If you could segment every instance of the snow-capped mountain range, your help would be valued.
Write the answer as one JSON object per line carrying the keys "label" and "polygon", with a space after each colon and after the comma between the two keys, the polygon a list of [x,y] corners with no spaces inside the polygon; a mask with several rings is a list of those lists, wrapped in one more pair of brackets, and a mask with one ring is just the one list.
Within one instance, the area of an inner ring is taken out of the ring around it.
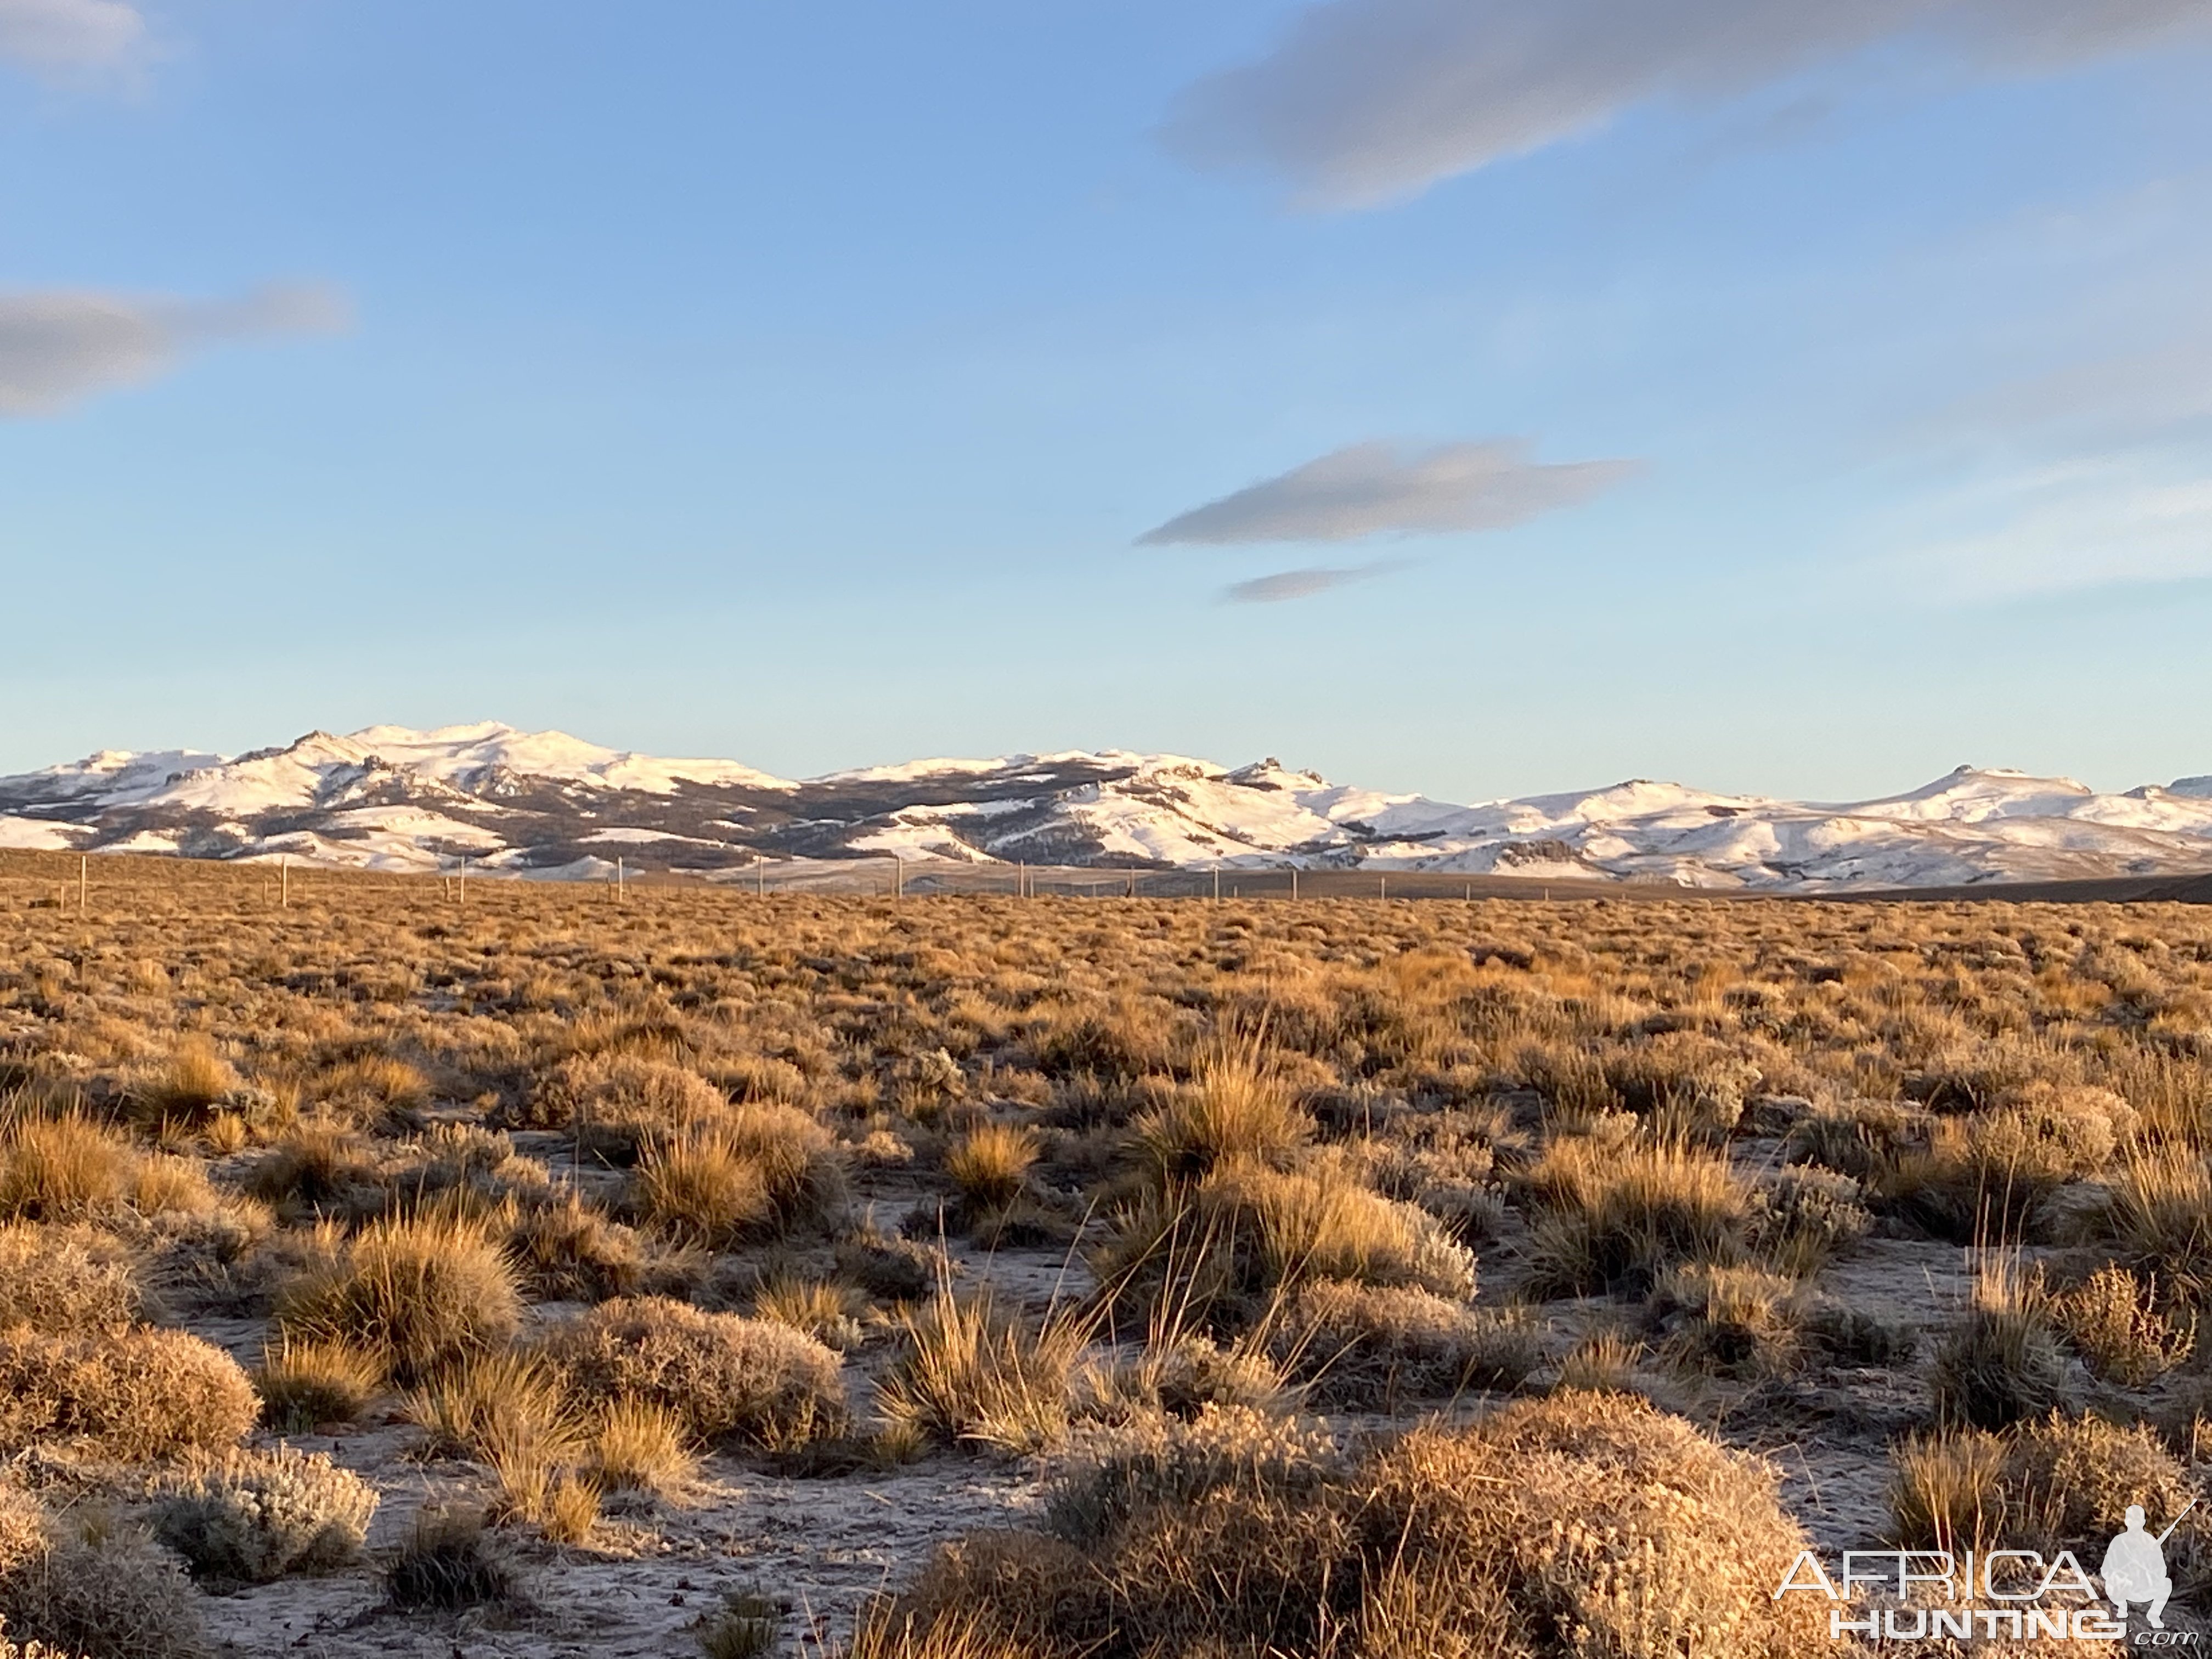
{"label": "snow-capped mountain range", "polygon": [[561,733],[484,723],[425,732],[380,725],[341,738],[317,731],[289,745],[229,757],[190,751],[100,752],[84,760],[0,780],[0,848],[149,853],[228,860],[279,858],[405,872],[451,869],[460,858],[483,872],[584,879],[629,866],[737,880],[761,859],[942,858],[968,861],[1155,868],[1355,868],[1553,879],[1662,880],[1698,888],[1824,890],[2212,872],[2212,776],[2102,795],[2073,781],[1964,767],[1922,787],[1881,799],[1827,805],[1727,795],[1639,779],[1600,789],[1468,805],[1336,785],[1268,759],[1234,769],[1187,757],[1111,750],[969,760],[935,759],[790,781],[727,761],[660,758],[605,749]]}

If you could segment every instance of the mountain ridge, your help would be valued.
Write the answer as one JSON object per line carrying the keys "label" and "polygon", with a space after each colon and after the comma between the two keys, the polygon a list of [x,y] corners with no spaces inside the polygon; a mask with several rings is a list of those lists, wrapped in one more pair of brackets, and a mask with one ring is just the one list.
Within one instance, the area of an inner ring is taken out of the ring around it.
{"label": "mountain ridge", "polygon": [[1270,757],[1235,769],[1194,757],[1108,749],[972,759],[941,757],[792,781],[726,759],[659,757],[486,721],[424,731],[380,724],[343,736],[317,729],[288,744],[227,757],[200,750],[114,751],[0,779],[0,846],[241,860],[278,858],[371,869],[431,872],[465,859],[479,872],[541,878],[595,878],[624,862],[717,880],[739,879],[762,860],[897,857],[1158,869],[1352,868],[1567,880],[1661,880],[1695,889],[1817,891],[2180,874],[2212,871],[2212,775],[2103,795],[2073,780],[1966,765],[1915,789],[1859,802],[1807,802],[1720,793],[1650,779],[1469,805],[1337,784]]}

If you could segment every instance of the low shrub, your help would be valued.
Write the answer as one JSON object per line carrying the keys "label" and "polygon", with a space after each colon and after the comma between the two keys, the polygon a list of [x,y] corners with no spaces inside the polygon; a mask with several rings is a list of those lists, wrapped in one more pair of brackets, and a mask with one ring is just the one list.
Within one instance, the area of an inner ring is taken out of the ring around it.
{"label": "low shrub", "polygon": [[595,1302],[639,1292],[656,1272],[641,1237],[629,1226],[615,1222],[572,1193],[557,1203],[513,1211],[506,1229],[507,1251],[530,1295],[536,1299]]}
{"label": "low shrub", "polygon": [[182,1159],[141,1152],[127,1137],[80,1114],[71,1113],[54,1117],[19,1116],[0,1128],[0,1220],[65,1221],[129,1207],[147,1214],[211,1208],[216,1201],[200,1165]]}
{"label": "low shrub", "polygon": [[904,1593],[864,1614],[860,1638],[878,1656],[1030,1655],[1033,1659],[1138,1659],[1148,1654],[1323,1653],[1598,1659],[1808,1659],[1830,1651],[1825,1607],[1771,1593],[1807,1540],[1775,1500],[1773,1472],[1626,1395],[1571,1393],[1511,1406],[1464,1430],[1421,1429],[1377,1446],[1346,1468],[1284,1425],[1226,1420],[1119,1431],[1055,1490],[1047,1513],[1053,1534],[980,1533],[940,1552]]}
{"label": "low shrub", "polygon": [[2179,1157],[2163,1152],[2154,1155],[2140,1153],[2127,1159],[2112,1189],[2112,1219],[2122,1253],[2133,1266],[2158,1274],[2171,1293],[2191,1307],[2203,1308],[2212,1303],[2212,1166],[2200,1157]]}
{"label": "low shrub", "polygon": [[384,1196],[379,1163],[365,1141],[353,1133],[326,1122],[301,1125],[255,1160],[244,1176],[243,1186],[248,1194],[272,1205],[303,1213],[372,1212],[381,1206]]}
{"label": "low shrub", "polygon": [[2145,1384],[2183,1364],[2195,1347],[2195,1317],[2172,1318],[2161,1310],[2155,1279],[2141,1278],[2118,1266],[2106,1266],[2075,1287],[2047,1297],[2045,1304],[2052,1320],[2096,1377],[2131,1387]]}
{"label": "low shrub", "polygon": [[780,1273],[766,1280],[755,1294],[752,1310],[754,1317],[788,1327],[836,1351],[846,1352],[859,1346],[863,1338],[860,1319],[868,1310],[867,1298],[857,1287],[835,1280],[817,1279]]}
{"label": "low shrub", "polygon": [[1080,1426],[1055,1464],[1045,1493],[1046,1524],[1056,1535],[1080,1547],[1092,1548],[1112,1540],[1143,1510],[1193,1505],[1221,1491],[1273,1491],[1290,1494],[1315,1494],[1346,1473],[1334,1441],[1323,1430],[1249,1407],[1208,1404],[1189,1420],[1161,1415],[1141,1415],[1119,1425]]}
{"label": "low shrub", "polygon": [[1445,1399],[1469,1390],[1514,1389],[1536,1368],[1541,1355],[1534,1333],[1524,1322],[1481,1311],[1419,1291],[1322,1280],[1304,1286],[1287,1304],[1271,1335],[1270,1354],[1291,1380],[1306,1384],[1310,1400],[1341,1409],[1389,1411],[1401,1401]]}
{"label": "low shrub", "polygon": [[486,1529],[482,1514],[457,1509],[424,1510],[383,1571],[388,1603],[398,1609],[461,1612],[477,1607],[511,1606],[520,1601],[519,1585],[513,1566]]}
{"label": "low shrub", "polygon": [[380,1352],[394,1382],[416,1382],[437,1370],[507,1345],[520,1327],[520,1303],[514,1267],[481,1224],[448,1216],[425,1214],[380,1220],[368,1225],[348,1245],[305,1272],[279,1292],[276,1316],[282,1334],[301,1340],[355,1343]]}
{"label": "low shrub", "polygon": [[1208,1406],[1237,1407],[1280,1415],[1291,1392],[1279,1367],[1267,1355],[1256,1333],[1224,1347],[1201,1334],[1160,1330],[1124,1358],[1086,1367],[1077,1377],[1076,1411],[1079,1418],[1110,1423],[1155,1413],[1189,1421]]}
{"label": "low shrub", "polygon": [[1188,1084],[1168,1086],[1160,1103],[1138,1117],[1132,1125],[1132,1143],[1143,1168],[1155,1184],[1164,1186],[1197,1181],[1231,1161],[1278,1166],[1313,1135],[1315,1124],[1255,1043],[1220,1047],[1203,1061]]}
{"label": "low shrub", "polygon": [[846,1188],[834,1139],[814,1118],[795,1107],[754,1103],[726,1112],[707,1125],[670,1135],[649,1146],[638,1163],[630,1199],[641,1218],[687,1241],[718,1249],[749,1239],[782,1237],[798,1230],[826,1228],[842,1208]]}
{"label": "low shrub", "polygon": [[222,1108],[240,1088],[239,1075],[204,1034],[189,1034],[179,1042],[165,1066],[142,1083],[133,1093],[131,1104],[137,1115],[148,1121],[198,1127]]}
{"label": "low shrub", "polygon": [[559,1371],[536,1355],[509,1350],[477,1356],[449,1366],[405,1396],[400,1407],[406,1417],[426,1431],[425,1450],[431,1455],[465,1458],[493,1464],[532,1457],[550,1465],[579,1443],[581,1425]]}
{"label": "low shrub", "polygon": [[2001,1432],[1954,1428],[1902,1443],[1893,1452],[1889,1493],[1897,1542],[1902,1547],[1984,1550],[1996,1543],[2043,1551],[2074,1550],[2086,1564],[2095,1561],[2133,1504],[2143,1506],[2154,1533],[2178,1521],[2165,1547],[2168,1571],[2184,1594],[2203,1584],[2212,1565],[2212,1522],[2189,1504],[2202,1489],[2148,1429],[2055,1412]]}
{"label": "low shrub", "polygon": [[[18,1498],[15,1523],[0,1523],[0,1622],[16,1638],[43,1645],[53,1659],[199,1659],[211,1652],[196,1593],[179,1559],[137,1528],[118,1524],[105,1513],[92,1510],[50,1519]],[[0,1491],[0,1506],[10,1502]]]}
{"label": "low shrub", "polygon": [[124,1328],[136,1322],[144,1311],[143,1296],[128,1251],[111,1236],[94,1230],[9,1222],[0,1224],[0,1328],[22,1325],[46,1333],[78,1334]]}
{"label": "low shrub", "polygon": [[705,1659],[763,1659],[775,1650],[784,1615],[772,1600],[755,1591],[731,1591],[725,1595],[720,1606],[700,1618],[695,1627],[699,1650]]}
{"label": "low shrub", "polygon": [[633,1152],[641,1136],[680,1129],[714,1116],[728,1104],[723,1091],[693,1071],[667,1060],[622,1053],[598,1053],[573,1056],[538,1076],[526,1102],[507,1114],[511,1127],[574,1129],[587,1135],[595,1131],[603,1151],[625,1141]]}
{"label": "low shrub", "polygon": [[355,1473],[334,1466],[327,1456],[281,1447],[272,1453],[234,1450],[173,1480],[153,1506],[152,1522],[156,1538],[185,1559],[196,1576],[222,1581],[259,1584],[291,1574],[329,1571],[356,1559],[378,1504],[374,1490]]}
{"label": "low shrub", "polygon": [[133,1462],[234,1443],[252,1428],[259,1413],[259,1401],[245,1373],[226,1352],[191,1335],[175,1330],[139,1329],[89,1336],[46,1335],[19,1328],[0,1333],[0,1454],[59,1443],[73,1443],[103,1457]]}
{"label": "low shrub", "polygon": [[1911,1150],[1925,1146],[1934,1122],[1933,1115],[1910,1106],[1886,1101],[1856,1101],[1839,1105],[1817,1108],[1791,1126],[1784,1141],[1784,1157],[1788,1163],[1814,1164],[1863,1182],[1879,1170],[1893,1164]]}
{"label": "low shrub", "polygon": [[663,1297],[612,1300],[548,1331],[542,1347],[579,1403],[634,1401],[662,1405],[679,1416],[688,1434],[702,1443],[776,1450],[843,1431],[848,1406],[836,1354],[783,1325],[701,1310]]}
{"label": "low shrub", "polygon": [[1559,1390],[1589,1392],[1632,1392],[1634,1388],[1636,1370],[1645,1356],[1644,1346],[1620,1331],[1601,1331],[1576,1344],[1561,1360],[1557,1383]]}

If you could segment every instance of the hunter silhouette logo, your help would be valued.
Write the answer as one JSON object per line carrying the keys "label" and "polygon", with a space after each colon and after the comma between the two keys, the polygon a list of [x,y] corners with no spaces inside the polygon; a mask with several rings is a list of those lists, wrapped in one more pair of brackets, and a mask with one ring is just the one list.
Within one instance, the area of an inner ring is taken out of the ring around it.
{"label": "hunter silhouette logo", "polygon": [[2126,1620],[2130,1604],[2146,1604],[2148,1623],[2154,1628],[2164,1628],[2163,1613],[2172,1588],[2163,1555],[2163,1545],[2197,1500],[2194,1498],[2164,1530],[2154,1538],[2145,1531],[2145,1510],[2139,1505],[2131,1505],[2125,1512],[2125,1530],[2112,1539],[2103,1559],[2100,1572],[2106,1595],[2118,1619]]}
{"label": "hunter silhouette logo", "polygon": [[2164,1631],[2164,1612],[2173,1589],[2163,1547],[2198,1500],[2192,1498],[2159,1534],[2149,1534],[2142,1505],[2127,1508],[2124,1529],[2112,1539],[2101,1562],[2102,1608],[2096,1584],[2069,1550],[2050,1557],[2029,1549],[1845,1551],[1840,1573],[1832,1578],[1814,1551],[1802,1551],[1773,1592],[1776,1600],[1797,1592],[1822,1595],[1830,1603],[1830,1635],[1915,1642],[1929,1638],[2104,1641],[2125,1639],[2130,1608],[2142,1608],[2152,1630]]}

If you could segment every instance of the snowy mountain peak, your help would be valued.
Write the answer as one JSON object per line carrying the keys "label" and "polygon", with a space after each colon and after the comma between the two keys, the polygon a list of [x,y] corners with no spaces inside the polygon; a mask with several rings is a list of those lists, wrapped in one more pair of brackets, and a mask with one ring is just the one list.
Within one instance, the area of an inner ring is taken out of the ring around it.
{"label": "snowy mountain peak", "polygon": [[733,878],[762,859],[933,855],[972,861],[1232,868],[1289,864],[1539,878],[1663,880],[1698,887],[1806,890],[2212,870],[2212,775],[2102,796],[2074,780],[1967,765],[1901,794],[1859,802],[1801,803],[1714,793],[1643,777],[1585,790],[1467,805],[1334,783],[1272,757],[1231,769],[1196,757],[1109,749],[969,759],[940,757],[789,781],[727,760],[665,758],[606,748],[567,733],[485,721],[423,730],[382,724],[343,735],[313,730],[289,744],[228,757],[197,751],[102,752],[0,781],[0,847],[150,851],[227,859],[287,856],[372,868],[430,871],[466,856],[476,868],[546,877],[599,875],[613,862]]}

